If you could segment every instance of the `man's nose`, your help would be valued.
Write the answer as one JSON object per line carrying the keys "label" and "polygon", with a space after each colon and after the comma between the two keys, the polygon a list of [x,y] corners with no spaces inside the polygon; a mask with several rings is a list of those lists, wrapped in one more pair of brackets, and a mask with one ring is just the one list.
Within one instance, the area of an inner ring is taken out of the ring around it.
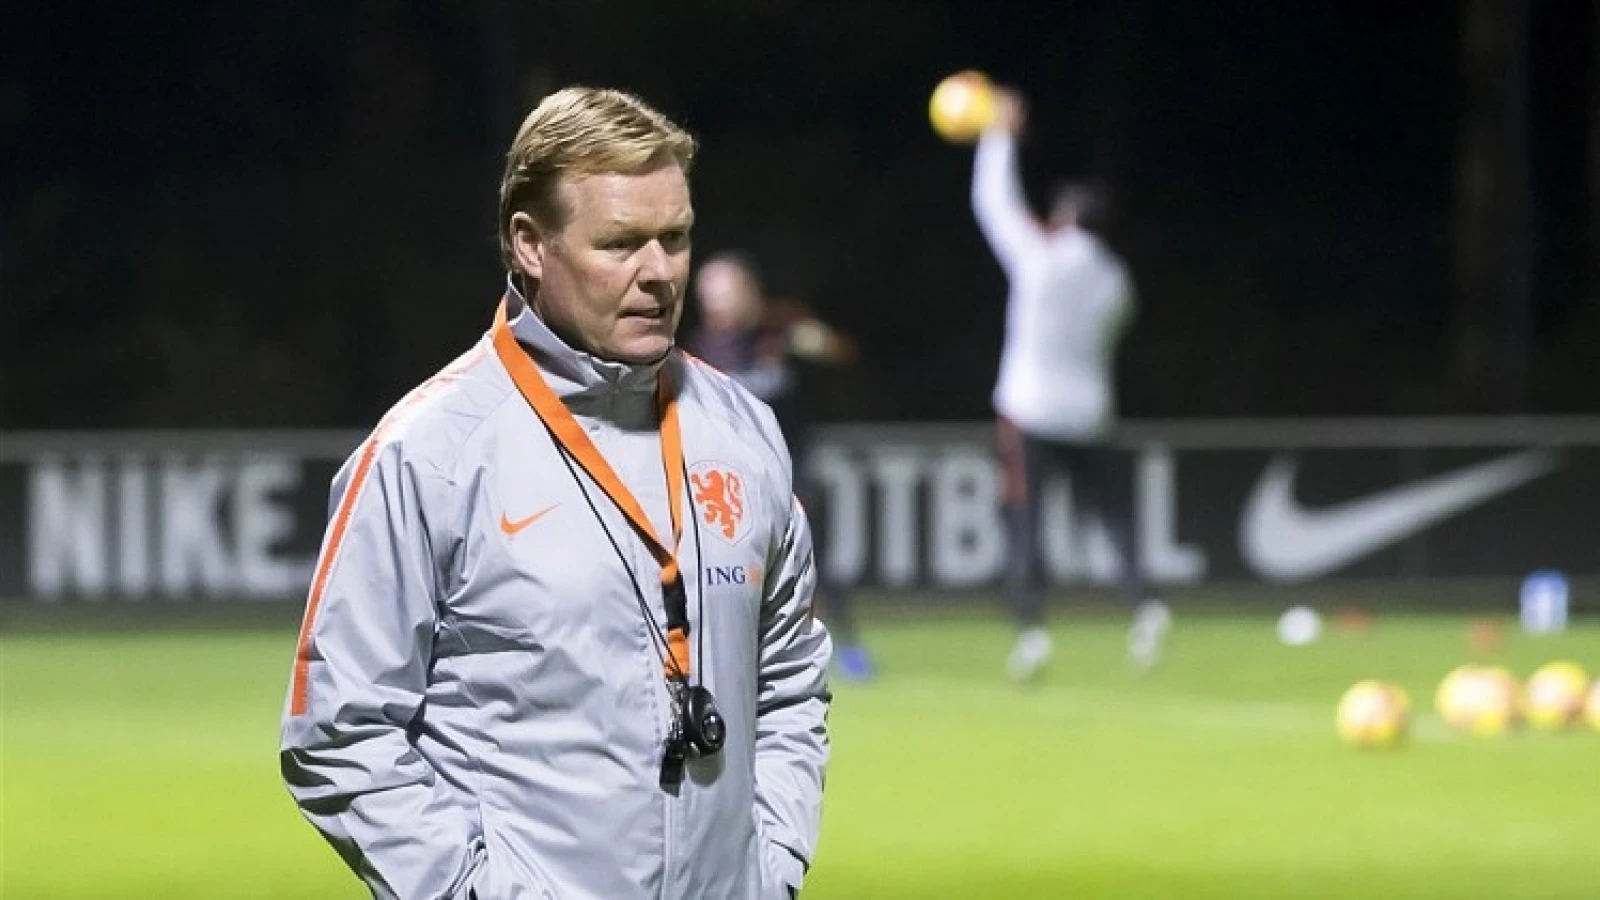
{"label": "man's nose", "polygon": [[652,239],[639,251],[640,257],[639,282],[643,285],[670,283],[672,279],[671,258],[659,239]]}

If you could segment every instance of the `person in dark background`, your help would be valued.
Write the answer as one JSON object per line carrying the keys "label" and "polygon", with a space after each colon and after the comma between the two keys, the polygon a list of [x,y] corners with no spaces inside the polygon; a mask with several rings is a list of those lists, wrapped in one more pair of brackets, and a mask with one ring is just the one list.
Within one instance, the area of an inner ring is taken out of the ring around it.
{"label": "person in dark background", "polygon": [[1006,668],[1019,681],[1035,675],[1052,656],[1052,641],[1044,626],[1044,611],[1037,545],[1038,503],[1047,474],[1067,473],[1075,496],[1105,526],[1119,555],[1122,588],[1137,610],[1129,638],[1129,656],[1141,669],[1154,665],[1171,618],[1166,606],[1151,596],[1143,574],[1130,505],[1112,489],[1111,454],[1106,442],[1115,419],[1112,358],[1133,311],[1132,284],[1121,261],[1086,227],[1102,209],[1105,191],[1076,186],[1058,188],[1047,219],[1039,222],[1028,209],[1018,172],[1016,142],[1026,120],[1022,96],[1001,88],[995,122],[982,135],[975,156],[972,191],[975,216],[1010,282],[1005,341],[993,403],[1000,418],[1000,447],[1007,471],[1006,499],[1011,536],[1007,594],[1020,630]]}
{"label": "person in dark background", "polygon": [[[819,555],[827,540],[817,532],[826,517],[817,514],[822,495],[808,469],[812,421],[807,405],[805,369],[811,366],[838,366],[851,364],[857,355],[853,340],[819,320],[802,302],[786,299],[767,299],[754,263],[742,253],[724,252],[704,263],[694,283],[701,319],[688,344],[690,351],[733,378],[772,407],[792,455],[796,494],[813,516],[814,545]],[[847,587],[828,577],[826,566],[819,558],[817,595],[824,615],[837,644],[836,657],[841,676],[853,681],[870,681],[874,671],[870,656],[860,641]]]}

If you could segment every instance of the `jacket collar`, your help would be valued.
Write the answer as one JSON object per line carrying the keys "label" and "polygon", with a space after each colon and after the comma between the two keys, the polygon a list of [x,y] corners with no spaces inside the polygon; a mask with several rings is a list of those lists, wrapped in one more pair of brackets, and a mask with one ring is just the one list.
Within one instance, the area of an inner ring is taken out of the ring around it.
{"label": "jacket collar", "polygon": [[645,365],[634,365],[603,359],[572,347],[555,334],[533,310],[513,279],[508,278],[507,297],[520,303],[521,309],[508,323],[517,341],[527,349],[537,365],[549,378],[551,387],[560,398],[578,394],[655,392],[657,378],[671,351],[661,359]]}

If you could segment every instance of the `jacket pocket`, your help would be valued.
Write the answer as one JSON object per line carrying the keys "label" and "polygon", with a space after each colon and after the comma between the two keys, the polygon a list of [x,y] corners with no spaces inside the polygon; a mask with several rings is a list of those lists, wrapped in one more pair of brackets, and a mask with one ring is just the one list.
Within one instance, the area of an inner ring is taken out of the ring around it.
{"label": "jacket pocket", "polygon": [[486,818],[484,825],[486,846],[488,851],[479,879],[474,885],[477,900],[558,900],[551,878],[534,861],[512,849],[504,840],[499,838],[491,824],[493,818]]}
{"label": "jacket pocket", "polygon": [[480,837],[472,840],[470,845],[466,864],[462,873],[453,884],[444,900],[475,900],[479,895],[475,894],[475,890],[487,867],[487,858],[484,840]]}
{"label": "jacket pocket", "polygon": [[768,839],[761,838],[762,848],[761,852],[763,897],[767,900],[793,900],[798,897],[805,872],[805,865],[785,847]]}
{"label": "jacket pocket", "polygon": [[556,896],[546,879],[539,873],[533,872],[511,860],[491,864],[487,863],[482,867],[469,895],[472,900],[556,900]]}

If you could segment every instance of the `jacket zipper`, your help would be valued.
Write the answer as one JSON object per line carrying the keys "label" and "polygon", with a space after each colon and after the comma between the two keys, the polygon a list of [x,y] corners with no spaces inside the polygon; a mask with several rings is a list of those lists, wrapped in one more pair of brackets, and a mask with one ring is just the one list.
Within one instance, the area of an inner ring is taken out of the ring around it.
{"label": "jacket zipper", "polygon": [[[673,829],[674,825],[673,806],[674,796],[663,790],[659,792],[662,799],[662,822],[663,826],[662,843],[662,871],[661,875],[660,900],[667,900],[671,897],[670,888],[673,863]],[[655,561],[653,557],[636,549],[636,564],[640,566],[642,571],[650,571],[650,567]],[[657,670],[656,679],[660,679],[659,669],[662,663],[656,656],[653,646],[646,649],[649,655],[649,665]],[[662,747],[666,738],[667,732],[658,732],[657,746]],[[666,706],[669,720],[673,712],[669,699]],[[655,689],[658,697],[663,695],[658,685]],[[671,725],[670,720],[666,727],[669,732]],[[656,613],[652,607],[652,616]]]}

